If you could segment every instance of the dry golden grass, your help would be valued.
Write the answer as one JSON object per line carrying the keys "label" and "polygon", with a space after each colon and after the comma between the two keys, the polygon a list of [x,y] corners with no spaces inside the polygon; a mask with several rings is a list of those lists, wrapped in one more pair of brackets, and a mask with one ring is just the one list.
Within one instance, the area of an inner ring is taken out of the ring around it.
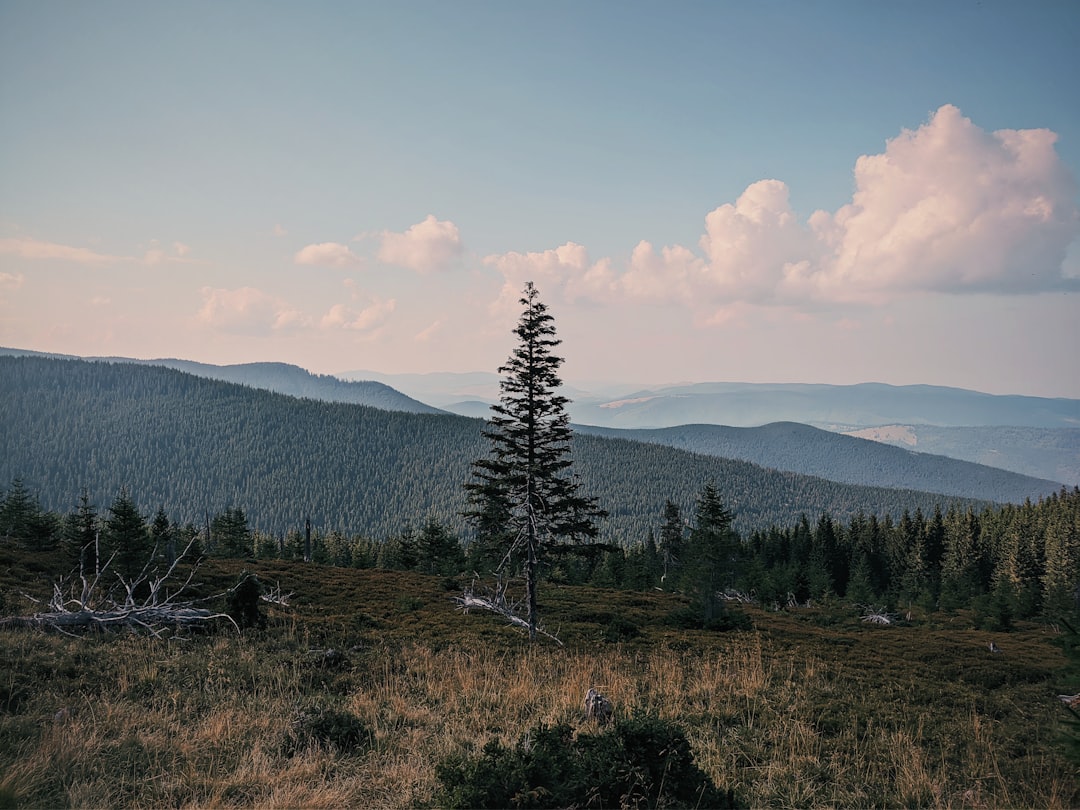
{"label": "dry golden grass", "polygon": [[[623,717],[642,711],[675,721],[685,730],[701,768],[753,807],[1071,807],[1079,800],[1076,777],[1054,748],[1056,710],[1051,672],[1061,662],[1048,631],[1034,627],[997,639],[1006,652],[991,658],[978,634],[964,628],[863,628],[855,621],[825,628],[814,616],[755,613],[753,633],[710,634],[673,630],[661,624],[669,597],[550,588],[547,614],[573,643],[531,647],[492,616],[456,614],[438,581],[420,577],[297,566],[293,585],[311,589],[290,616],[281,616],[266,630],[239,637],[229,631],[170,643],[123,634],[78,639],[20,631],[0,632],[0,797],[25,806],[407,808],[433,805],[438,788],[434,765],[451,755],[479,751],[491,738],[511,743],[537,723],[569,722],[587,734],[579,704],[590,685],[602,689]],[[285,745],[296,710],[319,706],[350,713],[371,732],[367,747],[353,753],[316,745],[292,753]],[[642,627],[641,637],[625,644],[606,644],[589,616],[602,608],[631,614]],[[350,604],[317,598],[316,586],[344,588]],[[320,666],[317,651],[334,646],[346,659],[333,667]]]}

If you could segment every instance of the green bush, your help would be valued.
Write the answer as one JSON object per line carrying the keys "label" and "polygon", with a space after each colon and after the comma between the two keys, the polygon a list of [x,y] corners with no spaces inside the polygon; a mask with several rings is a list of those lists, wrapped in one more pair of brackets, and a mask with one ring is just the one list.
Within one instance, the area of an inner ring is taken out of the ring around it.
{"label": "green bush", "polygon": [[307,710],[298,710],[291,721],[286,737],[284,753],[290,757],[312,747],[319,746],[335,749],[341,753],[348,754],[360,752],[368,746],[372,738],[370,730],[355,716],[347,712],[317,707]]}
{"label": "green bush", "polygon": [[241,629],[265,626],[265,618],[260,610],[260,599],[263,592],[262,584],[254,574],[245,571],[241,574],[240,579],[228,595],[227,602],[227,612]]}
{"label": "green bush", "polygon": [[740,610],[728,608],[723,609],[717,616],[708,620],[704,619],[701,609],[693,606],[685,606],[671,611],[666,618],[665,623],[676,628],[686,630],[703,630],[718,632],[753,630],[752,620]]}
{"label": "green bush", "polygon": [[694,807],[731,808],[736,806],[733,791],[720,791],[695,763],[687,738],[678,726],[653,717],[639,716],[617,722],[610,730],[596,734],[581,734],[575,737],[570,725],[538,726],[522,737],[516,745],[507,747],[496,741],[489,742],[478,757],[452,757],[437,765],[436,774],[442,785],[438,805],[454,808],[561,807]]}
{"label": "green bush", "polygon": [[641,631],[639,626],[634,622],[620,616],[614,616],[607,624],[602,633],[602,636],[605,641],[613,643],[630,640],[639,636]]}

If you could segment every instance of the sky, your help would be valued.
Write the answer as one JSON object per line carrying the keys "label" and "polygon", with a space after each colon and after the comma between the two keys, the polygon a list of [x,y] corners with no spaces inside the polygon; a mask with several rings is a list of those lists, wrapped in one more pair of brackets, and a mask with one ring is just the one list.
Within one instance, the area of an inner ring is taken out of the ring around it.
{"label": "sky", "polygon": [[86,356],[169,357],[219,364],[281,360],[319,373],[495,371],[512,352],[523,284],[532,280],[556,322],[565,380],[654,384],[700,381],[935,384],[995,393],[1080,398],[1080,5],[1066,0],[914,2],[585,2],[157,2],[0,0],[0,346]]}

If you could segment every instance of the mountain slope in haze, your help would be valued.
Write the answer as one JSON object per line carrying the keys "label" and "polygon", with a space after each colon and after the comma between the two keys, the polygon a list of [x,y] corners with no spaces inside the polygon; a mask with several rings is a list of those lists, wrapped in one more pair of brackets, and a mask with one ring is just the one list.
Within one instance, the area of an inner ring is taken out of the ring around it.
{"label": "mountain slope in haze", "polygon": [[[572,399],[568,409],[573,422],[601,427],[660,428],[699,423],[749,428],[777,422],[798,422],[828,429],[853,429],[893,424],[950,427],[997,426],[1080,429],[1080,400],[1012,395],[995,395],[943,386],[866,383],[852,385],[727,383],[723,382],[669,385],[643,388],[609,383],[578,382],[566,385],[561,392]],[[383,374],[365,371],[341,373],[345,380],[363,374],[440,408],[452,409],[460,402],[475,410],[475,402],[496,402],[499,394],[499,375],[482,372],[463,374]]]}
{"label": "mountain slope in haze", "polygon": [[[197,523],[227,507],[243,507],[253,527],[277,533],[302,526],[308,516],[315,526],[382,538],[435,516],[459,529],[471,463],[489,452],[482,421],[449,415],[394,412],[361,406],[301,399],[191,375],[159,366],[0,356],[0,484],[20,477],[49,509],[72,511],[83,489],[103,511],[123,486],[146,511],[163,506],[172,518]],[[574,468],[587,495],[595,496],[610,515],[601,528],[605,539],[618,542],[640,542],[660,523],[665,500],[672,499],[688,513],[705,483],[714,482],[731,508],[739,531],[792,524],[802,512],[813,517],[826,512],[842,522],[858,512],[898,518],[904,509],[930,514],[937,505],[981,508],[984,503],[912,491],[855,486],[639,442],[583,435],[574,438]]]}
{"label": "mountain slope in haze", "polygon": [[1080,400],[990,394],[939,386],[917,385],[896,386],[878,383],[843,385],[704,383],[638,391],[619,399],[600,402],[579,402],[572,415],[575,422],[607,427],[658,428],[689,424],[716,424],[745,427],[788,421],[823,427],[854,427],[890,424],[933,425],[946,427],[1003,426],[1050,428],[1080,428]]}
{"label": "mountain slope in haze", "polygon": [[1080,428],[1049,429],[1018,427],[999,427],[947,428],[923,425],[887,425],[848,431],[848,435],[924,452],[1012,470],[1021,474],[1060,481],[1070,486],[1080,486]]}
{"label": "mountain slope in haze", "polygon": [[1028,477],[987,466],[909,450],[790,422],[781,422],[753,428],[706,425],[691,425],[651,430],[625,430],[575,425],[579,432],[655,443],[699,453],[747,461],[766,467],[821,477],[840,482],[920,490],[957,496],[1015,503],[1048,495],[1061,489],[1062,483]]}
{"label": "mountain slope in haze", "polygon": [[345,381],[330,375],[317,375],[295,365],[273,362],[261,362],[221,366],[171,358],[146,360],[120,357],[76,357],[0,348],[0,355],[19,356],[36,356],[104,362],[162,366],[202,377],[244,385],[296,397],[303,397],[325,401],[365,405],[386,410],[416,413],[439,413],[439,409],[414,399],[381,382],[370,380]]}
{"label": "mountain slope in haze", "polygon": [[[1080,480],[1080,400],[1027,397],[999,397],[961,389],[926,386],[891,386],[871,384],[849,386],[718,383],[651,387],[580,382],[564,391],[573,400],[567,409],[574,423],[612,428],[651,429],[691,424],[754,427],[775,422],[795,422],[981,464],[1028,476],[1076,485]],[[461,374],[399,375],[356,372],[390,384],[419,399],[457,414],[486,418],[488,406],[498,398],[498,375],[483,373]],[[978,428],[954,426],[983,422]],[[919,447],[912,445],[916,431]]]}

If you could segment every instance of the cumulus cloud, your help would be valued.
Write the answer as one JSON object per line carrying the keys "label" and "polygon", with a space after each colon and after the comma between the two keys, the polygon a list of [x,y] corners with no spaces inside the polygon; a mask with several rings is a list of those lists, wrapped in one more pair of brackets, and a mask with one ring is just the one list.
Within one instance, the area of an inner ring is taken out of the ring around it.
{"label": "cumulus cloud", "polygon": [[463,252],[463,246],[457,226],[452,222],[439,220],[433,215],[428,215],[423,221],[412,226],[402,233],[384,231],[381,235],[381,244],[376,256],[380,261],[424,273],[445,268]]}
{"label": "cumulus cloud", "polygon": [[263,335],[287,330],[305,325],[305,318],[300,312],[283,301],[255,288],[249,287],[230,289],[204,287],[201,291],[204,302],[196,317],[200,321],[216,329],[233,334]]}
{"label": "cumulus cloud", "polygon": [[339,243],[327,242],[308,245],[296,253],[294,259],[297,264],[336,267],[351,267],[358,266],[363,263],[363,259],[357,255],[347,246]]}
{"label": "cumulus cloud", "polygon": [[1028,293],[1080,287],[1063,269],[1067,248],[1080,232],[1075,180],[1054,149],[1056,134],[1046,129],[983,131],[952,106],[946,104],[915,130],[906,130],[886,143],[884,153],[859,157],[854,170],[855,190],[851,202],[832,213],[817,210],[803,222],[790,206],[788,188],[781,180],[767,179],[752,184],[734,201],[708,212],[696,250],[680,245],[657,248],[647,241],[638,242],[625,266],[616,270],[608,259],[590,261],[585,248],[572,242],[554,250],[525,254],[509,253],[484,259],[507,279],[500,302],[530,279],[558,287],[564,297],[603,300],[619,294],[633,299],[684,302],[706,319],[722,319],[735,303],[760,305],[877,300],[920,292]]}
{"label": "cumulus cloud", "polygon": [[375,330],[382,326],[390,315],[396,308],[396,299],[390,299],[384,300],[375,298],[368,305],[358,309],[342,304],[334,304],[321,320],[321,327],[328,329],[343,329],[355,331],[368,332]]}
{"label": "cumulus cloud", "polygon": [[616,274],[610,259],[605,258],[592,263],[585,247],[573,242],[568,242],[559,247],[539,252],[518,253],[514,252],[489,256],[484,259],[484,263],[495,268],[506,280],[492,310],[515,311],[525,281],[533,281],[542,292],[557,291],[561,299],[571,303],[578,300],[602,300],[616,282]]}
{"label": "cumulus cloud", "polygon": [[952,105],[941,107],[926,124],[889,141],[883,154],[859,157],[855,169],[856,190],[852,202],[832,215],[817,211],[809,222],[817,241],[828,249],[827,260],[810,272],[804,271],[794,281],[827,297],[842,297],[845,286],[871,291],[892,290],[982,291],[1008,293],[1056,289],[1063,284],[1062,266],[1069,243],[1080,233],[1080,216],[1075,205],[1076,183],[1054,149],[1056,135],[1047,129],[983,131]]}

